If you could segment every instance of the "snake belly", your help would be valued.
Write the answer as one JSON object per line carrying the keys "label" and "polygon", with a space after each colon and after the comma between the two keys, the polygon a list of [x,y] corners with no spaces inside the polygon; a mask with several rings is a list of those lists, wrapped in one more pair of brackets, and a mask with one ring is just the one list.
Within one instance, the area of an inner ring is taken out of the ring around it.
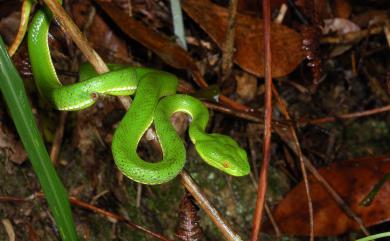
{"label": "snake belly", "polygon": [[[177,95],[176,90],[178,83],[177,77],[169,73],[141,67],[127,67],[119,65],[111,65],[109,72],[99,75],[94,71],[90,65],[85,65],[80,68],[80,82],[64,86],[59,80],[52,62],[48,42],[48,32],[52,15],[47,9],[39,9],[34,16],[30,25],[28,35],[28,48],[31,62],[32,70],[39,93],[57,109],[71,111],[84,109],[94,104],[99,96],[110,95],[119,96],[136,94],[131,106],[115,131],[112,143],[112,151],[116,165],[124,175],[135,181],[146,184],[158,184],[166,182],[177,176],[184,167],[186,156],[185,148],[183,143],[171,124],[170,117],[173,113],[180,111],[189,114],[192,118],[189,130],[190,138],[201,157],[209,164],[231,175],[242,176],[249,173],[249,166],[245,151],[239,147],[235,141],[229,137],[217,134],[208,134],[204,132],[208,121],[208,112],[206,108],[199,100],[187,95]],[[141,138],[154,120],[156,130],[163,152],[163,159],[156,163],[146,162],[137,155],[137,147]]]}

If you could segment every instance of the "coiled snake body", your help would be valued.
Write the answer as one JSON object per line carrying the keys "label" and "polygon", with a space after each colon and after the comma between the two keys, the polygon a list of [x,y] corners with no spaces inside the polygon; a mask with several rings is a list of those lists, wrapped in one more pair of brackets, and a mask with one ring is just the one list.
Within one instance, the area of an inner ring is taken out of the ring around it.
{"label": "coiled snake body", "polygon": [[[38,90],[42,96],[59,110],[65,110],[70,111],[84,109],[95,103],[97,98],[102,95],[135,95],[131,106],[116,130],[112,142],[112,151],[116,165],[126,176],[135,181],[146,184],[158,184],[166,182],[177,176],[184,166],[186,157],[184,145],[171,124],[170,119],[171,115],[176,112],[184,112],[190,115],[192,119],[189,129],[190,138],[199,154],[208,164],[234,176],[241,176],[249,173],[249,166],[246,153],[232,138],[218,134],[206,134],[205,130],[209,116],[207,109],[199,100],[187,95],[175,94],[178,83],[177,77],[169,73],[140,67],[126,67],[118,65],[111,65],[111,71],[104,74],[99,75],[94,72],[91,66],[87,65],[82,66],[80,70],[80,82],[66,86],[62,85],[58,78],[51,59],[48,43],[48,32],[52,14],[48,11],[40,9],[36,13],[30,25],[28,36],[28,46],[32,69]],[[154,120],[158,138],[161,144],[163,152],[163,158],[160,162],[154,163],[144,161],[137,155],[137,146],[142,136]]]}

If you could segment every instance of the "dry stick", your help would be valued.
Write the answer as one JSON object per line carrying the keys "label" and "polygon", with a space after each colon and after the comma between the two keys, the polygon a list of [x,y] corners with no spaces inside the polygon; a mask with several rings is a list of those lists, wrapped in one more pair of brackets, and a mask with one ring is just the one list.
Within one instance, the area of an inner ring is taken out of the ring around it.
{"label": "dry stick", "polygon": [[[349,217],[357,222],[360,228],[364,233],[366,235],[370,235],[365,227],[363,222],[360,217],[356,214],[354,212],[345,202],[342,198],[332,187],[329,183],[317,170],[307,157],[303,155],[302,156],[305,165],[318,182],[323,186],[337,203],[339,206]],[[298,155],[298,151],[294,142],[291,137],[286,131],[285,129],[281,128],[275,128],[275,130],[281,138],[296,155]]]}
{"label": "dry stick", "polygon": [[61,26],[65,31],[72,39],[87,59],[93,66],[98,73],[101,74],[109,71],[108,67],[101,58],[90,45],[88,41],[84,35],[70,17],[65,11],[57,0],[43,0],[43,1],[49,8],[59,22]]}
{"label": "dry stick", "polygon": [[378,34],[382,32],[384,28],[383,26],[377,26],[371,28],[365,29],[360,31],[352,32],[346,34],[340,35],[333,37],[325,37],[321,38],[320,42],[326,44],[349,44],[357,42],[370,35],[374,35]]}
{"label": "dry stick", "polygon": [[[303,158],[303,154],[300,145],[296,132],[292,124],[288,127],[290,131],[292,136],[294,145],[295,145],[300,162],[300,165],[303,177],[305,188],[308,204],[309,215],[310,231],[310,241],[314,241],[314,219],[313,208],[312,199],[310,193],[310,189],[305,166]],[[278,92],[274,87],[274,85],[272,89],[275,97],[276,98],[278,107],[288,121],[291,121],[291,118],[288,112],[287,107],[284,100],[280,96]]]}
{"label": "dry stick", "polygon": [[234,116],[235,116],[242,119],[254,122],[261,123],[263,122],[263,119],[262,119],[257,116],[253,115],[253,114],[248,112],[238,111],[234,109],[228,107],[222,106],[222,105],[210,102],[203,102],[206,106],[209,109],[217,111]]}
{"label": "dry stick", "polygon": [[[279,227],[275,220],[275,219],[270,208],[267,203],[266,201],[264,204],[264,206],[265,210],[272,225],[274,229],[277,240],[280,240],[281,236],[282,235]],[[258,184],[255,180],[254,175],[253,176],[252,173],[250,175],[252,183],[255,189],[257,190],[258,186]]]}
{"label": "dry stick", "polygon": [[29,19],[29,17],[22,13],[28,9],[26,8],[31,8],[32,2],[31,4],[30,0],[23,0],[23,2],[21,12],[20,22],[18,31],[16,36],[8,50],[9,56],[13,56],[19,47],[22,42],[26,32],[28,25]]}
{"label": "dry stick", "polygon": [[203,209],[217,227],[221,233],[222,233],[226,240],[233,241],[238,241],[242,240],[240,236],[232,229],[228,223],[220,214],[216,208],[212,206],[212,205],[207,199],[198,186],[190,176],[184,169],[180,175],[182,183],[191,194],[197,202],[199,206]]}
{"label": "dry stick", "polygon": [[298,122],[301,124],[320,124],[329,122],[333,122],[339,120],[344,120],[361,117],[377,114],[385,112],[390,111],[390,105],[386,105],[388,106],[385,106],[373,109],[360,112],[351,113],[347,114],[343,114],[335,117],[327,117],[311,120],[304,120]]}
{"label": "dry stick", "polygon": [[275,240],[281,240],[282,236],[282,234],[278,225],[267,202],[265,202],[264,207],[264,208],[269,219],[274,229],[275,233],[277,239]]}
{"label": "dry stick", "polygon": [[[108,71],[107,67],[100,57],[91,47],[85,37],[67,14],[60,4],[55,0],[44,0],[44,1],[53,13],[61,25],[73,40],[85,56],[90,63],[94,66],[95,70],[99,73],[103,73]],[[208,210],[216,210],[211,205],[204,195],[201,195],[199,189],[193,181],[189,177],[183,170],[181,176],[183,184],[191,194],[198,197],[202,204],[207,204]],[[231,228],[227,224],[227,222],[214,222],[220,230],[223,230],[223,234],[226,235],[225,238],[230,238],[234,237],[234,239],[228,239],[231,240],[241,240],[239,236],[233,232]],[[208,212],[206,211],[212,220],[217,220],[215,221],[223,220],[221,216],[216,212]],[[122,101],[122,106],[123,104],[126,110],[129,105],[126,106]],[[203,206],[200,204],[202,208]],[[220,225],[224,227],[220,227]]]}
{"label": "dry stick", "polygon": [[65,122],[68,112],[65,111],[60,113],[60,117],[58,125],[58,127],[56,130],[54,138],[52,147],[50,153],[50,158],[52,161],[53,165],[56,165],[58,160],[58,158],[60,151],[63,137],[64,131]]}
{"label": "dry stick", "polygon": [[257,198],[255,211],[253,221],[253,227],[251,237],[251,241],[257,241],[260,232],[262,220],[264,206],[265,200],[265,195],[267,186],[268,168],[270,161],[271,150],[270,146],[271,142],[272,124],[272,83],[271,62],[270,29],[270,0],[263,0],[263,8],[264,30],[264,49],[265,77],[265,109],[264,132],[263,157],[263,160],[259,174],[258,194]]}
{"label": "dry stick", "polygon": [[146,233],[158,239],[165,241],[171,241],[160,234],[156,233],[155,233],[140,225],[136,224],[132,222],[128,219],[124,217],[110,212],[100,208],[94,206],[90,204],[77,199],[73,197],[70,197],[69,199],[71,203],[80,207],[83,208],[90,210],[96,213],[100,214],[116,221],[122,222],[126,223],[127,226],[144,231]]}
{"label": "dry stick", "polygon": [[221,66],[222,70],[222,74],[221,83],[225,81],[230,75],[231,74],[232,62],[234,50],[234,41],[235,37],[236,21],[237,10],[238,0],[230,0],[229,9],[229,14],[228,27],[226,33],[226,37],[225,44],[223,49],[222,62]]}
{"label": "dry stick", "polygon": [[[110,220],[111,222],[115,221],[116,222],[124,222],[128,226],[132,228],[138,229],[158,239],[165,241],[171,241],[160,234],[159,234],[149,230],[145,227],[132,222],[128,219],[124,217],[114,213],[105,210],[80,200],[74,197],[69,197],[69,201],[74,205],[94,212],[103,216]],[[43,199],[45,195],[41,192],[38,192],[25,198],[6,196],[0,196],[0,202],[30,202],[37,198]]]}
{"label": "dry stick", "polygon": [[[64,130],[66,119],[68,115],[68,111],[61,111],[60,114],[58,126],[55,133],[52,147],[50,153],[50,158],[52,161],[53,165],[57,165],[58,161],[59,153],[60,153],[63,139]],[[71,44],[72,40],[68,38],[66,38],[66,44],[67,44],[70,55],[70,56],[74,57],[76,55],[74,47]],[[79,64],[78,61],[72,61],[70,65],[70,69],[72,73],[74,73],[73,71],[77,70]],[[74,83],[75,79],[72,79],[71,83]]]}

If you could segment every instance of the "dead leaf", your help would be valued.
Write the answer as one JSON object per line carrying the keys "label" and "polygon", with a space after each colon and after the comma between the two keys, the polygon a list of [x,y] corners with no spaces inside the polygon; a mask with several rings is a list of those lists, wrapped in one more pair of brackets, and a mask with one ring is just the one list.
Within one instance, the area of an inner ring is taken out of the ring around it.
{"label": "dead leaf", "polygon": [[27,160],[27,155],[21,143],[14,134],[14,132],[9,129],[4,125],[0,125],[0,149],[1,149],[5,150],[7,154],[9,159],[14,163],[19,165],[23,163]]}
{"label": "dead leaf", "polygon": [[[263,22],[261,19],[241,14],[237,14],[237,21],[235,43],[236,52],[234,57],[235,62],[245,70],[260,77],[264,77],[263,36]],[[273,77],[285,76],[294,70],[303,59],[303,53],[301,47],[301,36],[296,32],[291,29],[279,24],[271,23],[272,73]],[[228,19],[228,10],[210,2],[206,1],[190,0],[185,0],[182,6],[186,13],[204,29],[217,44],[221,48],[225,42]]]}
{"label": "dead leaf", "polygon": [[[208,85],[205,81],[198,67],[190,55],[173,41],[162,35],[148,28],[144,25],[136,20],[130,17],[113,4],[100,0],[96,1],[125,34],[136,41],[140,43],[152,51],[166,63],[176,68],[187,70],[191,72],[197,85],[205,89]],[[221,103],[225,104],[237,110],[246,111],[251,109],[239,103],[235,102],[224,95],[220,95],[219,99]]]}
{"label": "dead leaf", "polygon": [[352,9],[351,5],[348,0],[339,0],[334,2],[335,6],[334,7],[334,11],[337,17],[344,18],[349,18],[350,14],[351,16]]}
{"label": "dead leaf", "polygon": [[[129,56],[126,42],[115,34],[101,16],[94,13],[93,6],[90,2],[86,1],[76,1],[72,6],[72,16],[74,16],[75,23],[79,26],[83,26],[84,27],[90,25],[87,27],[88,35],[88,39],[93,45],[94,49],[98,49],[99,51],[112,58],[118,60],[118,59],[124,63],[129,63],[131,58]],[[93,19],[89,18],[93,15]]]}
{"label": "dead leaf", "polygon": [[[109,15],[122,31],[130,37],[140,43],[160,57],[163,61],[172,66],[179,69],[185,69],[191,71],[195,76],[200,75],[200,71],[193,60],[187,52],[179,46],[172,40],[170,40],[166,37],[153,31],[138,21],[130,17],[113,4],[99,0],[97,1],[104,11]],[[198,82],[197,84],[202,87],[207,87],[207,85],[202,78],[195,78]]]}
{"label": "dead leaf", "polygon": [[[390,181],[383,186],[374,199],[371,205],[367,207],[362,207],[358,205],[370,191],[373,187],[386,173],[390,172],[390,155],[380,157],[362,158],[333,164],[325,168],[321,168],[319,171],[357,215],[361,217],[365,226],[370,226],[390,220],[390,209],[388,203],[390,196]],[[351,230],[359,230],[358,224],[353,220],[347,217],[346,215],[319,182],[312,177],[309,177],[310,187],[314,211],[314,231],[316,236],[332,236],[339,235]],[[309,218],[304,184],[301,182],[280,202],[274,212],[274,217],[281,231],[286,234],[295,235],[309,235]],[[266,223],[265,228],[271,231],[270,225]]]}

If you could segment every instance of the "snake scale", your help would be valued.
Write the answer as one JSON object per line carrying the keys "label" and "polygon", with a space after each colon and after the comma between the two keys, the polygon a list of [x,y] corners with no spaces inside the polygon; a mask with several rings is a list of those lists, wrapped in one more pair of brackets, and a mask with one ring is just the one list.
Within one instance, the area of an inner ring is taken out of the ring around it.
{"label": "snake scale", "polygon": [[[238,176],[248,175],[250,169],[246,152],[230,137],[219,134],[209,134],[205,132],[209,117],[208,110],[201,101],[188,95],[176,94],[178,79],[170,73],[142,67],[130,67],[112,64],[109,72],[99,75],[94,71],[90,65],[83,65],[80,69],[80,81],[70,85],[63,85],[58,78],[51,58],[48,41],[48,33],[52,15],[48,9],[38,9],[35,14],[30,24],[28,32],[28,49],[33,73],[37,88],[40,94],[58,110],[71,111],[84,109],[94,104],[99,97],[106,95],[120,96],[125,95],[135,95],[131,106],[115,131],[112,142],[112,151],[115,163],[121,172],[134,181],[146,184],[159,184],[169,181],[178,175],[185,165],[186,151],[183,142],[172,126],[170,119],[172,114],[176,112],[184,112],[192,118],[189,127],[189,136],[201,158],[210,165],[231,175]],[[153,122],[163,153],[163,160],[153,163],[142,160],[137,153],[137,147],[142,136]]]}

